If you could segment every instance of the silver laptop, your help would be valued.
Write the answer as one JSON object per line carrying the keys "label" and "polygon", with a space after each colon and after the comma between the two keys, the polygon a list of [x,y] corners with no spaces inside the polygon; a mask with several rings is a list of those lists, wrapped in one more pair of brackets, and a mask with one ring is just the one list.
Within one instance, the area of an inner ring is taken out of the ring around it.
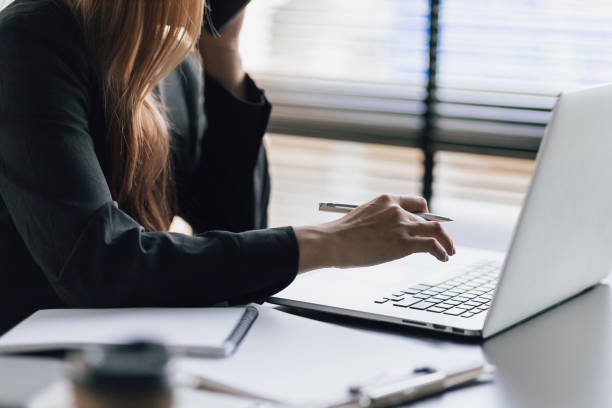
{"label": "silver laptop", "polygon": [[271,303],[417,327],[460,335],[487,338],[543,311],[595,285],[610,272],[612,261],[612,84],[563,93],[558,99],[539,151],[529,189],[508,250],[506,254],[469,248],[457,248],[457,253],[448,263],[440,263],[428,255],[416,254],[397,261],[373,267],[350,269],[324,269],[300,275],[289,287],[269,299]]}

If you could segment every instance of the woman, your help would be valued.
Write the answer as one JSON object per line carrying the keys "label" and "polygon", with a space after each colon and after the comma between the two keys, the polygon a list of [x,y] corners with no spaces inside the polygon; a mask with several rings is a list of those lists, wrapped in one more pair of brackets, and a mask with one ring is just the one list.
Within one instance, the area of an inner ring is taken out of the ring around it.
{"label": "woman", "polygon": [[[271,106],[242,68],[236,46],[243,16],[234,20],[219,39],[200,33],[204,0],[18,0],[0,13],[0,252],[2,256],[0,295],[0,333],[39,308],[67,307],[202,306],[223,303],[236,304],[265,298],[288,285],[298,273],[326,266],[347,267],[381,263],[416,252],[429,252],[444,262],[454,251],[452,242],[438,223],[424,221],[410,213],[428,209],[421,198],[382,196],[362,206],[337,221],[315,226],[265,229],[269,187],[265,153],[261,144]],[[195,237],[166,232],[174,215],[180,215],[193,226]]]}

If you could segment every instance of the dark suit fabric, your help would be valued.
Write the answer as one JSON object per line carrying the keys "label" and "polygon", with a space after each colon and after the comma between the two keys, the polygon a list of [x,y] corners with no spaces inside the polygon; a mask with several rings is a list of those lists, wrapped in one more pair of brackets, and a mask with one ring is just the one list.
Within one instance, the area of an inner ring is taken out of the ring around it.
{"label": "dark suit fabric", "polygon": [[106,178],[109,162],[104,153],[105,124],[100,80],[85,47],[81,32],[72,15],[60,0],[19,0],[0,13],[0,334],[39,308],[74,307],[207,306],[221,302],[240,303],[261,299],[286,287],[296,276],[299,253],[293,228],[265,229],[269,192],[269,178],[262,140],[271,109],[263,93],[248,79],[248,101],[238,99],[204,74],[195,59],[190,56],[156,88],[171,123],[171,148],[179,214],[194,227],[195,236],[160,232],[146,232],[142,226],[114,204]]}

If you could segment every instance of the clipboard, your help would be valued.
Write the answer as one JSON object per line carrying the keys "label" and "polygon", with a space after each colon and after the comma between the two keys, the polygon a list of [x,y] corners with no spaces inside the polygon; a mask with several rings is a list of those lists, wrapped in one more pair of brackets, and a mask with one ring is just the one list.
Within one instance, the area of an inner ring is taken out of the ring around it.
{"label": "clipboard", "polygon": [[382,385],[394,385],[401,380],[434,380],[423,371],[413,372],[415,367],[430,367],[440,373],[451,375],[483,367],[486,362],[481,348],[450,345],[443,349],[423,340],[387,333],[359,330],[294,315],[265,306],[257,306],[260,316],[235,354],[229,359],[208,359],[178,358],[173,361],[172,368],[189,379],[189,383],[198,388],[288,406],[330,407],[355,400],[355,395],[348,391],[358,385],[365,391],[382,391]]}
{"label": "clipboard", "polygon": [[[468,365],[448,371],[439,370],[429,367],[421,367],[400,375],[396,374],[380,377],[364,385],[351,387],[348,391],[348,397],[340,402],[325,405],[325,408],[383,408],[396,406],[412,402],[425,397],[445,392],[470,383],[491,380],[497,367],[486,363],[474,362]],[[277,402],[254,394],[220,384],[203,377],[183,374],[183,381],[188,381],[191,387],[198,389],[230,396],[252,399],[264,404]]]}

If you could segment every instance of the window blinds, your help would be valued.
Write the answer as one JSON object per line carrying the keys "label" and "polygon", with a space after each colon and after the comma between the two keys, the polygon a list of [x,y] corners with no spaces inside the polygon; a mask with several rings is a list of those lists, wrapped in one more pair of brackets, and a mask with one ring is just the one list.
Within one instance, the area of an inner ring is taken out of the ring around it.
{"label": "window blinds", "polygon": [[[250,4],[242,40],[242,49],[246,67],[266,90],[275,107],[272,122],[272,130],[294,133],[406,144],[416,140],[421,128],[427,69],[428,0],[255,0]],[[510,150],[536,151],[557,94],[564,89],[612,81],[612,2],[605,0],[442,0],[440,10],[437,89],[434,110],[436,114],[434,141],[440,145],[460,147],[480,147]]]}
{"label": "window blinds", "polygon": [[280,0],[254,0],[249,7],[241,42],[241,47],[246,67],[266,91],[274,106],[271,130],[289,133],[378,140],[382,137],[402,141],[415,138],[420,127],[426,79],[428,3],[422,0]]}
{"label": "window blinds", "polygon": [[510,149],[536,150],[557,95],[563,90],[612,81],[612,2],[605,0],[566,1],[562,0],[447,0],[442,3],[440,18],[439,70],[438,76],[437,140],[467,144],[498,146]]}

